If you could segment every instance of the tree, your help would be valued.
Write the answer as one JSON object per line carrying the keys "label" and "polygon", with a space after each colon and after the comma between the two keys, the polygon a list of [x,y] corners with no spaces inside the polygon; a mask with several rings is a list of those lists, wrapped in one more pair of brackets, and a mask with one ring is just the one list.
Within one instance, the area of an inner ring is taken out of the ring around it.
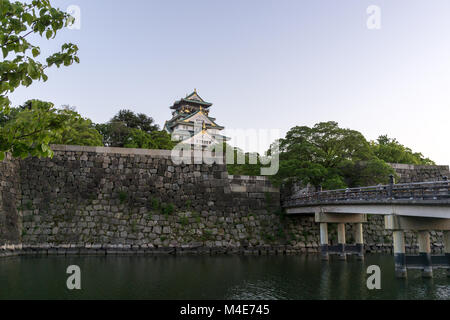
{"label": "tree", "polygon": [[0,138],[0,160],[4,160],[5,151],[10,151],[13,157],[20,157],[24,158],[30,156],[51,156],[54,154],[48,146],[53,136],[63,129],[67,116],[62,114],[59,114],[52,103],[37,100],[33,100],[28,102],[25,106],[18,108],[12,113],[14,117],[3,123],[0,129],[1,133]]}
{"label": "tree", "polygon": [[130,132],[130,128],[129,128],[122,122],[110,122],[102,124],[96,124],[95,127],[99,133],[103,136],[103,142],[104,146],[113,147],[124,147],[126,143],[127,138]]}
{"label": "tree", "polygon": [[288,158],[293,157],[303,161],[310,161],[321,164],[325,167],[336,167],[343,160],[368,160],[371,156],[371,152],[369,144],[360,132],[353,130],[340,128],[337,122],[329,121],[331,122],[321,122],[310,128],[306,126],[298,126],[291,129],[287,134],[285,138],[280,140],[280,151],[283,156]]}
{"label": "tree", "polygon": [[[60,144],[90,146],[102,146],[102,136],[94,127],[91,120],[82,117],[73,109],[66,106],[62,109],[54,109],[53,104],[35,100],[30,100],[23,105],[16,108],[11,108],[8,115],[0,118],[0,125],[5,133],[9,133],[0,138],[10,137],[16,141],[16,145],[12,152],[14,156],[18,156],[27,157],[24,147],[28,145],[35,146],[38,150],[28,151],[33,155],[38,156],[44,147],[35,143],[36,139],[51,144]],[[48,155],[52,154],[50,148],[46,148]],[[48,128],[45,130],[37,132],[40,127]],[[51,121],[47,123],[42,122],[51,120],[49,115],[53,115]],[[46,117],[39,117],[44,113]]]}
{"label": "tree", "polygon": [[124,147],[129,143],[130,135],[132,134],[136,135],[136,132],[131,129],[139,130],[145,133],[149,134],[155,131],[159,130],[159,126],[154,123],[154,119],[144,114],[136,114],[129,110],[120,110],[108,123],[95,125],[97,129],[103,136],[103,141],[106,146],[117,147]]}
{"label": "tree", "polygon": [[276,183],[288,180],[309,183],[317,187],[321,186],[326,189],[333,189],[371,184],[384,182],[393,171],[385,162],[377,159],[372,150],[369,143],[360,132],[349,129],[340,128],[337,122],[330,122],[317,123],[314,127],[300,126],[294,127],[287,133],[285,138],[278,141],[280,149],[280,168],[278,174],[271,179]]}
{"label": "tree", "polygon": [[[242,150],[238,148],[234,148],[230,146],[227,146],[225,142],[223,149],[226,153],[229,150],[233,150],[234,156],[234,162],[230,164],[227,164],[227,170],[230,175],[236,175],[257,176],[261,174],[261,170],[262,164],[261,165],[259,154],[255,153],[246,153]],[[256,159],[256,163],[250,163],[250,158]],[[240,158],[245,163],[238,163]]]}
{"label": "tree", "polygon": [[[52,7],[49,0],[34,0],[29,3],[15,2],[8,0],[0,0],[0,43],[3,59],[0,63],[0,118],[7,120],[10,109],[10,102],[8,95],[20,86],[29,86],[35,81],[47,81],[46,69],[53,66],[68,66],[75,62],[79,62],[77,55],[78,49],[76,45],[69,43],[63,44],[61,50],[47,57],[44,62],[37,60],[41,53],[40,48],[27,40],[28,35],[36,34],[47,39],[54,38],[59,30],[69,23],[73,22],[73,18],[61,10]],[[23,157],[28,155],[51,156],[52,152],[48,147],[51,131],[61,127],[61,123],[64,119],[58,116],[54,107],[50,102],[43,102],[34,100],[30,108],[22,110],[23,115],[14,115],[15,120],[0,128],[0,159],[4,158],[5,152],[11,152],[13,156],[19,155]]]}
{"label": "tree", "polygon": [[77,145],[84,146],[103,146],[103,137],[95,128],[91,120],[83,117],[73,109],[66,106],[63,110],[58,110],[58,114],[63,115],[66,119],[63,128],[53,136],[50,142],[52,144]]}
{"label": "tree", "polygon": [[388,165],[385,161],[377,158],[372,158],[371,160],[365,161],[353,163],[354,162],[346,162],[342,163],[340,167],[340,171],[344,179],[346,185],[354,187],[375,185],[380,183],[383,184],[387,184],[389,181],[389,175],[395,175],[394,169]]}
{"label": "tree", "polygon": [[137,114],[129,110],[120,110],[109,122],[95,125],[95,128],[100,132],[103,137],[103,143],[105,146],[131,148],[160,149],[172,149],[175,145],[170,136],[166,131],[159,131],[159,126],[155,124],[153,118],[141,113]]}
{"label": "tree", "polygon": [[159,149],[172,150],[176,143],[171,140],[171,136],[165,131],[153,131],[149,133],[142,130],[136,129],[132,129],[126,139],[124,147],[129,148]]}
{"label": "tree", "polygon": [[424,157],[422,153],[413,152],[410,148],[406,147],[398,142],[395,138],[393,140],[386,135],[381,135],[377,140],[371,142],[371,147],[374,153],[378,158],[390,163],[416,164],[419,165],[435,165],[434,161]]}
{"label": "tree", "polygon": [[119,111],[111,120],[111,122],[122,122],[126,127],[138,129],[148,133],[159,130],[159,126],[154,123],[154,119],[142,113],[136,114],[130,110],[123,109]]}

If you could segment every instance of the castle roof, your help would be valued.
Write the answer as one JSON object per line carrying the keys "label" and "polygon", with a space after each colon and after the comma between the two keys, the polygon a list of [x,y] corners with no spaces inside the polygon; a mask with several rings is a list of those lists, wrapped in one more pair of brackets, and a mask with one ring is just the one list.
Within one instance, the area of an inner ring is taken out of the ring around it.
{"label": "castle roof", "polygon": [[185,97],[175,102],[172,107],[169,108],[174,109],[178,109],[182,106],[188,104],[186,105],[201,106],[208,108],[213,105],[212,104],[203,100],[198,94],[196,90],[193,90],[195,91]]}
{"label": "castle roof", "polygon": [[174,116],[171,120],[167,121],[166,121],[165,125],[166,129],[170,132],[172,132],[172,127],[173,127],[178,124],[193,124],[193,121],[189,121],[189,119],[199,113],[205,116],[212,123],[210,124],[206,124],[207,128],[218,129],[220,130],[225,128],[215,123],[215,118],[210,117],[206,115],[203,111],[199,109],[192,113],[186,114],[178,114]]}

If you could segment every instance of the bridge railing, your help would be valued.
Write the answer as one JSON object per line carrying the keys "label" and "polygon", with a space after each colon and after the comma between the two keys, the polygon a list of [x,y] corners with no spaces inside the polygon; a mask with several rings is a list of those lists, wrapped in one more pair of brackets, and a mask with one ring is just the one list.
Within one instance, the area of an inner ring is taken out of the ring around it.
{"label": "bridge railing", "polygon": [[302,194],[288,200],[283,203],[283,207],[289,207],[303,205],[329,203],[356,202],[378,201],[399,200],[421,201],[428,200],[450,200],[450,184],[448,180],[438,181],[400,184],[393,184],[364,187],[333,190]]}

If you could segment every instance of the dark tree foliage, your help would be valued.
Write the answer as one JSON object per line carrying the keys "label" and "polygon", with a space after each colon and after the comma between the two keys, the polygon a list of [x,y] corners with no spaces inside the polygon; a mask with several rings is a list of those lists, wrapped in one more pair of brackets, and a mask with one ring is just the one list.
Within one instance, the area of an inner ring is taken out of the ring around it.
{"label": "dark tree foliage", "polygon": [[[262,166],[259,160],[259,154],[255,153],[246,153],[242,150],[238,148],[226,147],[225,145],[224,149],[225,151],[229,150],[233,150],[234,156],[234,163],[227,163],[227,170],[230,175],[240,175],[257,176],[261,174],[261,168]],[[238,159],[243,159],[242,164],[238,164]],[[256,164],[253,159],[253,163],[249,163],[251,158],[256,160]]]}
{"label": "dark tree foliage", "polygon": [[340,128],[337,122],[329,122],[317,123],[314,127],[300,126],[292,128],[287,134],[285,138],[278,141],[279,146],[280,168],[278,173],[272,180],[278,184],[284,181],[300,181],[311,184],[317,187],[321,186],[325,189],[335,189],[383,183],[387,182],[389,175],[393,173],[393,169],[382,160],[378,159],[371,148],[369,143],[360,132],[349,129]]}
{"label": "dark tree foliage", "polygon": [[102,124],[96,124],[95,127],[100,133],[103,137],[103,142],[104,146],[113,147],[124,147],[127,141],[127,138],[130,133],[131,129],[126,126],[123,122],[109,122]]}
{"label": "dark tree foliage", "polygon": [[137,114],[129,110],[120,110],[109,122],[102,124],[97,124],[95,127],[103,137],[103,142],[105,146],[114,147],[135,148],[158,149],[172,149],[175,144],[171,141],[171,137],[166,131],[159,131],[159,126],[155,124],[153,118],[141,113]]}
{"label": "dark tree foliage", "polygon": [[154,119],[142,113],[136,114],[130,110],[123,109],[119,111],[111,120],[110,122],[119,122],[123,123],[126,127],[131,128],[138,129],[148,133],[159,130],[159,126],[154,123]]}

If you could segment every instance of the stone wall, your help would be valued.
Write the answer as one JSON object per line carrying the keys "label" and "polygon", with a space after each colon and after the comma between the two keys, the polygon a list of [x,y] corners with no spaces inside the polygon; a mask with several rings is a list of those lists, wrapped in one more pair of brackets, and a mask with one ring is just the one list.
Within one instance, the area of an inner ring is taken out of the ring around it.
{"label": "stone wall", "polygon": [[438,181],[443,180],[444,176],[450,179],[450,173],[449,166],[425,165],[418,165],[396,164],[390,164],[391,167],[393,167],[398,177],[396,183],[426,182],[429,181]]}
{"label": "stone wall", "polygon": [[20,238],[24,248],[88,248],[116,250],[121,249],[157,250],[170,249],[181,251],[197,250],[256,250],[271,248],[287,242],[279,238],[284,236],[285,225],[289,224],[281,215],[278,189],[271,186],[265,177],[229,177],[224,164],[191,164],[174,165],[170,151],[88,147],[54,146],[55,156],[51,159],[40,159],[34,158],[4,163],[16,165],[20,182],[21,196],[17,216],[23,216],[23,223],[20,227]]}
{"label": "stone wall", "polygon": [[20,189],[19,180],[18,163],[15,161],[11,161],[10,155],[7,155],[6,159],[0,163],[0,246],[5,244],[8,245],[12,245],[20,243],[21,221],[19,210],[17,210],[17,205],[20,200]]}
{"label": "stone wall", "polygon": [[[62,253],[92,252],[113,254],[122,251],[158,253],[247,253],[251,254],[317,252],[319,245],[319,229],[312,215],[290,217],[284,215],[280,207],[280,191],[272,186],[266,177],[229,176],[225,164],[186,164],[176,165],[171,159],[171,151],[91,147],[54,146],[55,156],[51,159],[32,158],[24,160],[7,159],[0,163],[0,245],[7,244],[6,249],[19,248],[24,252]],[[391,251],[392,234],[384,229],[383,217],[371,216],[364,229],[368,251]],[[426,176],[432,181],[436,175],[444,175],[448,167],[407,167],[403,166],[395,167],[405,183]],[[432,238],[435,251],[440,249],[440,233],[434,233]],[[414,234],[407,234],[407,241],[412,251],[416,247]],[[336,232],[331,224],[330,229],[330,242],[336,243]],[[353,243],[352,225],[348,225],[348,242]]]}

